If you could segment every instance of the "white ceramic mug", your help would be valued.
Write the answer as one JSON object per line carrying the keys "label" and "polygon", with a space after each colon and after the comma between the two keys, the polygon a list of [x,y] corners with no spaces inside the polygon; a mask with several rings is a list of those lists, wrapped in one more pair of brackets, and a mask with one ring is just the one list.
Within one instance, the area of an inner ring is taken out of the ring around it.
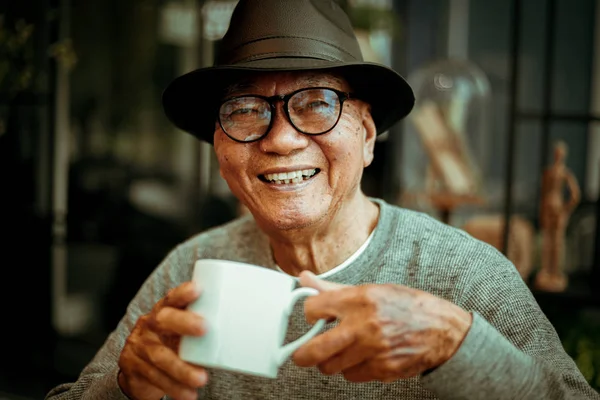
{"label": "white ceramic mug", "polygon": [[325,326],[326,320],[320,320],[305,334],[293,342],[283,345],[288,324],[288,318],[295,304],[300,298],[318,294],[317,290],[310,288],[295,288],[295,280],[286,274],[259,266],[231,261],[208,259],[200,259],[194,264],[193,279],[203,289],[199,299],[189,305],[188,309],[203,315],[207,328],[206,335],[199,337],[183,336],[179,348],[179,356],[184,360],[208,368],[215,368],[271,378],[276,378],[280,367],[291,355],[297,349],[317,334]]}

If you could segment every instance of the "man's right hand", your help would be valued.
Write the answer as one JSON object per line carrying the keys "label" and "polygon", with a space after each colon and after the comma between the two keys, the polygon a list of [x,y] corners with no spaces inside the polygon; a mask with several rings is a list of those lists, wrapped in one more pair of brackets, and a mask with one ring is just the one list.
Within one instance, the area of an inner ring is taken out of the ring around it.
{"label": "man's right hand", "polygon": [[204,325],[202,317],[185,308],[200,296],[199,289],[191,282],[186,282],[172,290],[154,306],[150,313],[140,317],[126,341],[118,362],[120,370],[118,378],[119,385],[124,393],[133,400],[158,400],[166,395],[178,400],[197,399],[197,389],[207,384],[208,374],[203,368],[185,362],[178,355],[178,347],[182,335],[199,336],[204,335]]}

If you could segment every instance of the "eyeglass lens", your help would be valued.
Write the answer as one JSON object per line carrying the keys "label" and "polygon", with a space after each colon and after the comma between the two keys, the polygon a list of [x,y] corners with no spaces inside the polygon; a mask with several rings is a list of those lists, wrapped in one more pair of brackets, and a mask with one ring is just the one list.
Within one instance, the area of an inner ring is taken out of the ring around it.
{"label": "eyeglass lens", "polygon": [[[315,88],[299,91],[289,98],[286,112],[292,125],[302,133],[316,135],[329,131],[334,127],[340,117],[341,109],[340,99],[337,93],[331,89]],[[219,111],[219,119],[222,127],[226,134],[236,140],[244,142],[256,140],[265,135],[271,126],[272,111],[271,106],[265,98],[253,96],[243,96],[231,99],[222,104]]]}

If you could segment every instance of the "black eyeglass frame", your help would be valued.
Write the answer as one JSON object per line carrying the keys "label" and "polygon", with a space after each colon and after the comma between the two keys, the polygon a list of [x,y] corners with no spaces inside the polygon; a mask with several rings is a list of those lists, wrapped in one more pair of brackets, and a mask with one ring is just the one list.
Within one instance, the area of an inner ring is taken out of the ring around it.
{"label": "black eyeglass frame", "polygon": [[[276,103],[283,100],[283,109],[289,123],[300,133],[311,136],[318,136],[329,132],[337,126],[343,112],[343,106],[345,101],[351,99],[356,98],[353,93],[343,91],[328,87],[309,87],[299,89],[287,94],[283,95],[265,96],[252,94],[230,97],[223,100],[220,104],[217,110],[217,119],[220,126],[224,133],[231,139],[240,143],[252,143],[260,140],[267,136],[271,130],[276,110]],[[334,124],[328,129],[322,132],[316,133],[309,133],[301,130],[295,125],[290,116],[288,105],[291,98],[295,95],[301,92],[311,90],[318,90],[323,89],[332,91],[337,94],[340,104],[340,110]],[[231,136],[224,127],[221,120],[220,111],[221,107],[228,101],[249,97],[263,99],[271,106],[271,115],[268,127],[264,134],[257,138],[246,141],[237,139]]]}

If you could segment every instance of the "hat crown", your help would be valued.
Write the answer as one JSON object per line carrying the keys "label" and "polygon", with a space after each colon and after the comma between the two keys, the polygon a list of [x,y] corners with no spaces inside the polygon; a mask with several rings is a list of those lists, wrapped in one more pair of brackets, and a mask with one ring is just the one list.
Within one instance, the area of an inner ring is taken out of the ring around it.
{"label": "hat crown", "polygon": [[331,61],[359,62],[364,60],[350,20],[347,15],[335,1],[331,0],[240,0],[233,12],[228,30],[221,43],[216,65],[229,65],[251,61],[285,57],[302,58],[310,58]]}

